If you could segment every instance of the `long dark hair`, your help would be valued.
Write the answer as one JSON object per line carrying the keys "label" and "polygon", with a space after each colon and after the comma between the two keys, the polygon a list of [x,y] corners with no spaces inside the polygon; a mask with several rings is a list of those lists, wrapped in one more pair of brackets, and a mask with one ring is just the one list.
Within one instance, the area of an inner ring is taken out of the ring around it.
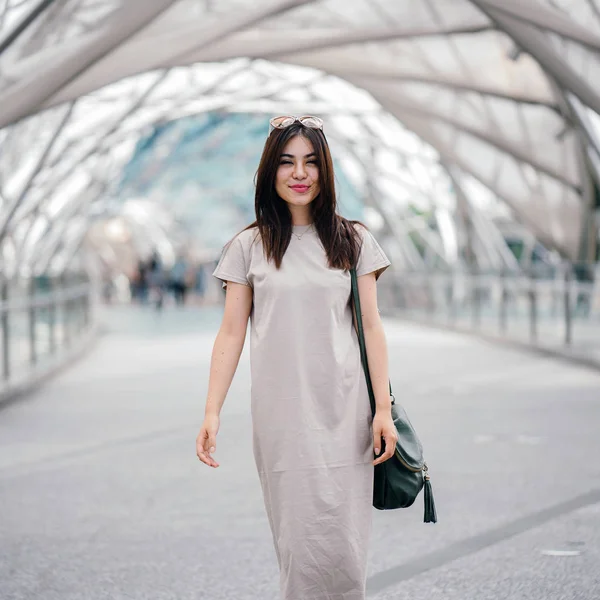
{"label": "long dark hair", "polygon": [[291,239],[292,231],[292,221],[290,212],[286,202],[277,195],[275,184],[281,156],[286,145],[294,136],[301,135],[311,143],[315,153],[319,174],[320,192],[310,205],[311,213],[315,229],[327,254],[330,268],[349,270],[355,265],[360,249],[360,237],[354,226],[356,224],[365,225],[359,221],[346,219],[337,213],[337,202],[334,177],[333,163],[327,141],[322,131],[306,127],[297,122],[287,128],[273,130],[266,141],[256,175],[255,209],[256,220],[244,229],[258,228],[266,258],[275,262],[276,268],[280,268],[283,257]]}

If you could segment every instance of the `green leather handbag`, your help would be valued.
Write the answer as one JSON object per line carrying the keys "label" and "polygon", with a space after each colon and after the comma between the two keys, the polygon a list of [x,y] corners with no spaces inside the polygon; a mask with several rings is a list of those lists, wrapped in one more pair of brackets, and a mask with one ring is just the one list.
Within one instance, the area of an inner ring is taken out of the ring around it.
{"label": "green leather handbag", "polygon": [[[404,409],[395,402],[390,381],[391,410],[392,416],[398,435],[394,456],[374,467],[373,505],[376,509],[385,510],[408,507],[412,505],[420,492],[424,487],[424,523],[437,523],[437,517],[427,464],[424,459],[422,445]],[[372,412],[375,416],[376,405],[368,366],[356,271],[353,267],[351,271],[351,285],[362,364],[365,374]],[[382,453],[386,447],[382,439]]]}

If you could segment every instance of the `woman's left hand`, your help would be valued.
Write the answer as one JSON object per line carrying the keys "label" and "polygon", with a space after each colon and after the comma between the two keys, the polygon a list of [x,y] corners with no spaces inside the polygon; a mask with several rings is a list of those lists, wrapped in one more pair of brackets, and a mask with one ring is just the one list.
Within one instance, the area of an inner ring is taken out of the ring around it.
{"label": "woman's left hand", "polygon": [[384,462],[393,456],[395,451],[398,434],[390,412],[381,413],[376,411],[373,420],[374,449],[376,457],[381,449],[381,439],[385,439],[385,452],[373,462],[374,466]]}

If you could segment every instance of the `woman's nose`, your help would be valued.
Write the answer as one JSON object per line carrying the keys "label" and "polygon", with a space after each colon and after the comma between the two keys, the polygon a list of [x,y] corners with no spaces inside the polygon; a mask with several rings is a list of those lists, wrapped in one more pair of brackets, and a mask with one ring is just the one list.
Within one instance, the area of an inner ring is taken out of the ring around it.
{"label": "woman's nose", "polygon": [[294,178],[299,179],[304,179],[306,176],[306,172],[304,166],[301,164],[297,164],[294,169],[294,173],[293,174]]}

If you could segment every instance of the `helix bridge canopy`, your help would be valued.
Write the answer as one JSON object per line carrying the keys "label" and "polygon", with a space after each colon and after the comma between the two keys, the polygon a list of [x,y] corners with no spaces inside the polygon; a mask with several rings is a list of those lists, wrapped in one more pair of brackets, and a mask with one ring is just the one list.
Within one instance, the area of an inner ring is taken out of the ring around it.
{"label": "helix bridge canopy", "polygon": [[379,232],[397,267],[409,269],[458,268],[468,259],[488,269],[518,268],[519,259],[506,240],[512,235],[534,241],[546,256],[585,262],[596,258],[599,158],[598,117],[600,110],[600,0],[171,0],[0,0],[0,259],[4,274],[58,272],[81,264],[89,239],[107,262],[121,259],[107,239],[127,241],[140,253],[158,247],[172,251],[192,243],[199,254],[213,252],[253,218],[252,179],[267,131],[268,115],[314,113],[323,116],[337,166],[342,214],[362,219]]}

